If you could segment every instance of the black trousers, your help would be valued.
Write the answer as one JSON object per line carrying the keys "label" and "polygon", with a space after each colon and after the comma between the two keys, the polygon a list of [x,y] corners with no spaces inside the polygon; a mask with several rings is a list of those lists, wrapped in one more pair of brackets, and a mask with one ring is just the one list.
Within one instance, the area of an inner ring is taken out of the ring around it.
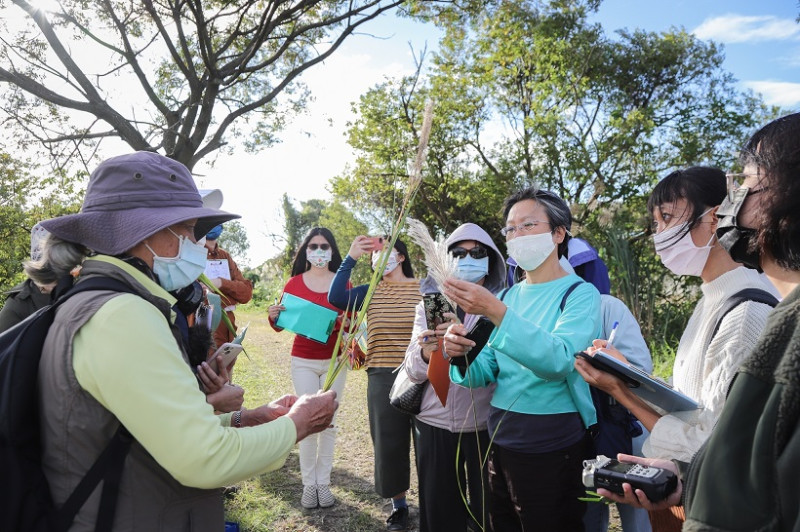
{"label": "black trousers", "polygon": [[[417,468],[419,484],[420,516],[420,532],[466,531],[469,524],[473,530],[488,529],[488,515],[485,511],[484,496],[488,497],[488,480],[486,468],[481,471],[482,457],[486,455],[489,443],[488,431],[469,432],[458,434],[415,420],[415,427],[417,438]],[[466,498],[474,520],[470,516],[465,503]]]}
{"label": "black trousers", "polygon": [[367,401],[370,430],[375,455],[374,475],[375,489],[377,494],[385,498],[392,498],[407,490],[410,485],[410,476],[411,460],[410,455],[413,427],[413,416],[407,415],[392,407],[389,401],[389,392],[394,381],[395,375],[390,368],[368,368]]}
{"label": "black trousers", "polygon": [[577,499],[585,495],[585,489],[582,484],[582,463],[588,453],[590,443],[588,435],[577,443],[558,451],[534,454],[517,452],[495,445],[490,449],[489,464],[490,499],[489,506],[491,528],[495,532],[530,532],[534,531],[551,532],[580,532],[584,531],[583,518],[587,504]]}

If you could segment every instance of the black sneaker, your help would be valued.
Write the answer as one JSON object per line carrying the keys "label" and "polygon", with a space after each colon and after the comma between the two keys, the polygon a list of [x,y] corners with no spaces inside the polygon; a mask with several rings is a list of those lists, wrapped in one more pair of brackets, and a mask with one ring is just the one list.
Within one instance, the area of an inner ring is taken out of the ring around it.
{"label": "black sneaker", "polygon": [[408,530],[409,511],[407,507],[401,507],[393,510],[387,521],[387,530],[392,531],[404,531]]}

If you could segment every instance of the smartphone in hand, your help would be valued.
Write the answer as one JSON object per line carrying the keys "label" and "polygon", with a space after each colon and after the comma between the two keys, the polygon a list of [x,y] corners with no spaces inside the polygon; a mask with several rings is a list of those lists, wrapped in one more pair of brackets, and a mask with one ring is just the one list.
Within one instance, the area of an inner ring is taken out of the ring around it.
{"label": "smartphone in hand", "polygon": [[452,307],[443,294],[438,293],[423,294],[423,301],[428,329],[435,330],[438,325],[447,321],[443,314],[448,312],[453,313],[455,312]]}
{"label": "smartphone in hand", "polygon": [[372,251],[379,251],[384,249],[385,239],[381,236],[377,236],[373,237],[369,237],[372,244]]}
{"label": "smartphone in hand", "polygon": [[243,346],[241,344],[229,343],[225,343],[217,349],[217,350],[207,361],[209,365],[214,371],[215,373],[219,374],[220,365],[223,367],[228,367],[237,357],[239,353],[243,350]]}

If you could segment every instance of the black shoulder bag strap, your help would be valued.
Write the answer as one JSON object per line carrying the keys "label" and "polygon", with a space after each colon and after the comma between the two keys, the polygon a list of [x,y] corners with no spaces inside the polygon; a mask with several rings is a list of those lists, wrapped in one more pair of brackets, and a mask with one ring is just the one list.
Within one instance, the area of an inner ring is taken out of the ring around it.
{"label": "black shoulder bag strap", "polygon": [[[96,532],[112,530],[121,478],[125,460],[134,438],[121,423],[112,439],[63,505],[58,511],[56,521],[58,530],[68,531],[76,516],[102,479],[103,485],[97,520],[95,528]],[[134,293],[131,287],[120,281],[105,277],[92,277],[77,284],[54,303],[54,307],[59,305],[77,293],[88,291],[112,291],[126,293]]]}
{"label": "black shoulder bag strap", "polygon": [[706,347],[706,351],[718,332],[724,318],[733,310],[741,304],[749,301],[766,304],[774,308],[780,302],[771,294],[765,290],[757,288],[746,288],[732,295],[726,300],[721,309],[708,344]]}
{"label": "black shoulder bag strap", "polygon": [[[561,312],[563,312],[568,298],[571,293],[580,285],[585,281],[577,281],[567,289],[563,296],[559,307]],[[501,291],[498,298],[501,302],[507,294],[511,287],[507,287]]]}
{"label": "black shoulder bag strap", "polygon": [[578,281],[570,286],[566,291],[562,298],[559,309],[563,313],[568,298],[571,293],[580,285],[585,281]]}

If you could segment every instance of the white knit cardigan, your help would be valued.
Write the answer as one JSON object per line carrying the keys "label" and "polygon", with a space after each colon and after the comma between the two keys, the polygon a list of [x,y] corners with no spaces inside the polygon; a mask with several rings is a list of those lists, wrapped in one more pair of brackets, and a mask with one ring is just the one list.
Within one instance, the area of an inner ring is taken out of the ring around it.
{"label": "white knit cardigan", "polygon": [[689,412],[677,412],[661,417],[642,447],[644,456],[689,461],[708,437],[721,412],[731,380],[742,362],[751,352],[766,323],[766,317],[773,308],[762,303],[746,302],[737,306],[724,317],[716,334],[711,337],[724,302],[734,294],[746,288],[757,288],[766,290],[777,296],[775,289],[755,270],[739,267],[701,286],[703,296],[698,303],[680,340],[673,369],[673,384],[675,388],[699,402],[703,408]]}

